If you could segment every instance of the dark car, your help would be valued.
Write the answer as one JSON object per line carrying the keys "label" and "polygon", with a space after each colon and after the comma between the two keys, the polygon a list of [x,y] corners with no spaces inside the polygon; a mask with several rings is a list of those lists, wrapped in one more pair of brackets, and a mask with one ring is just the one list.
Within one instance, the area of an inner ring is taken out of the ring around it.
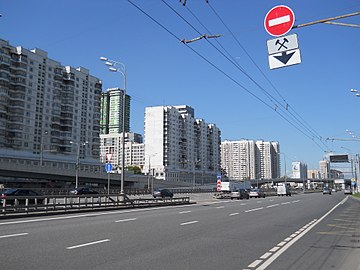
{"label": "dark car", "polygon": [[162,198],[170,197],[171,199],[174,196],[172,192],[170,190],[166,189],[159,189],[154,191],[153,196],[155,198],[161,197]]}
{"label": "dark car", "polygon": [[331,195],[331,189],[327,188],[329,187],[324,187],[323,191],[323,195],[327,194]]}
{"label": "dark car", "polygon": [[248,192],[246,191],[248,190],[242,189],[238,189],[240,190],[236,190],[232,192],[231,192],[230,196],[231,200],[236,199],[249,199],[250,197]]}
{"label": "dark car", "polygon": [[[39,204],[43,204],[44,200],[45,199],[40,197],[42,196],[36,192],[32,190],[26,189],[5,189],[1,195],[0,200],[0,204],[6,203],[6,205],[14,205],[16,201],[16,204],[21,204],[25,205],[26,203],[26,199],[28,199],[28,205]],[[20,197],[18,198],[12,198],[14,197]]]}
{"label": "dark car", "polygon": [[100,193],[88,187],[79,187],[77,188],[76,188],[72,190],[70,190],[69,194],[72,195],[83,195],[94,194],[98,194]]}

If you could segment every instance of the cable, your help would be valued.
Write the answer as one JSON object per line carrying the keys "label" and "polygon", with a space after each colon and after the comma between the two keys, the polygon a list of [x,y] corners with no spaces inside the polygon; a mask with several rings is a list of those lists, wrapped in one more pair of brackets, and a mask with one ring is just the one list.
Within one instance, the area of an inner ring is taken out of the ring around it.
{"label": "cable", "polygon": [[[205,57],[187,44],[185,43],[183,44],[185,45],[202,59],[233,82],[244,90],[249,94],[265,105],[270,108],[273,109],[273,107],[252,92],[224,71],[218,67]],[[167,32],[179,41],[181,41],[182,40],[178,37],[172,32],[149,14],[147,13],[137,5],[130,0],[127,1],[136,8],[142,13],[149,18]],[[304,132],[300,129],[288,119],[279,112],[280,111],[275,110],[275,112],[287,122],[300,132],[311,140],[313,140],[313,138]],[[323,149],[321,146],[316,143],[315,143],[322,151]],[[201,35],[202,34],[195,29],[193,29],[197,32]]]}

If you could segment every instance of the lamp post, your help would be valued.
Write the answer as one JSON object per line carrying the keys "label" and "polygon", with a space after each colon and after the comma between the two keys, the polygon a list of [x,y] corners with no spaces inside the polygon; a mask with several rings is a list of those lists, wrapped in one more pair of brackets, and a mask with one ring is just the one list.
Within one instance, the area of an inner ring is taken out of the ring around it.
{"label": "lamp post", "polygon": [[40,149],[41,147],[40,152],[41,150],[40,157],[40,166],[43,166],[43,160],[44,160],[43,156],[44,152],[43,154],[44,150],[44,134],[46,135],[48,134],[48,130],[47,132],[46,130],[43,135],[42,133],[41,138],[41,142]]}
{"label": "lamp post", "polygon": [[80,143],[80,144],[77,142],[70,141],[70,144],[76,144],[77,146],[77,154],[75,170],[75,188],[78,188],[78,174],[80,162],[80,148],[81,146],[85,146],[88,142],[87,141],[83,143]]}
{"label": "lamp post", "polygon": [[124,191],[124,183],[125,161],[125,112],[126,112],[125,108],[126,102],[125,103],[126,97],[126,69],[125,64],[124,64],[120,62],[109,59],[105,57],[100,57],[100,60],[105,62],[106,65],[109,66],[109,70],[112,72],[116,72],[122,74],[124,77],[124,87],[123,91],[122,110],[122,156],[121,177],[121,187],[120,194],[122,199],[123,199]]}
{"label": "lamp post", "polygon": [[195,188],[196,184],[196,177],[195,170],[196,164],[197,164],[202,160],[198,159],[200,160],[195,160],[194,158],[193,171],[193,188]]}
{"label": "lamp post", "polygon": [[150,175],[152,176],[151,179],[152,177],[151,193],[152,195],[154,191],[154,184],[153,180],[154,182],[153,178],[154,180],[154,175],[151,175],[151,157],[153,157],[157,155],[159,153],[154,153],[150,155],[148,155],[149,168],[148,169],[148,190],[150,190]]}

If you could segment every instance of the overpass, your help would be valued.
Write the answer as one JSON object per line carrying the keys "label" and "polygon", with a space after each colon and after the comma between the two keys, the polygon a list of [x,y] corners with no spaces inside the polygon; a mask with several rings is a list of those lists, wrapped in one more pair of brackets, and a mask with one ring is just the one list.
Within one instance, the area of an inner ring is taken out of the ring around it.
{"label": "overpass", "polygon": [[[46,160],[41,167],[39,159],[10,157],[0,157],[0,183],[6,187],[15,185],[24,187],[28,186],[45,187],[54,187],[75,186],[76,164],[70,162],[54,160]],[[105,171],[103,164],[95,164],[81,163],[78,170],[78,180],[79,186],[90,185],[103,186],[107,186],[108,180],[108,175]],[[143,175],[137,175],[129,173],[125,173],[124,189],[143,189],[153,183],[155,187],[160,186],[174,186],[174,183],[153,178]],[[117,173],[110,173],[110,182],[112,187],[120,188],[120,179],[121,175]],[[188,183],[176,182],[176,186],[188,186]]]}

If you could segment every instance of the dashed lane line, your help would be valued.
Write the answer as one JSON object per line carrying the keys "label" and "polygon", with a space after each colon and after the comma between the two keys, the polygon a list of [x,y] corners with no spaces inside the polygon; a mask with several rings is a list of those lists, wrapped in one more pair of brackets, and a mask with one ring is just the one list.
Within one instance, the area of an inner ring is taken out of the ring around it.
{"label": "dashed lane line", "polygon": [[15,237],[28,235],[30,233],[20,233],[16,234],[13,234],[0,236],[0,239],[5,238]]}
{"label": "dashed lane line", "polygon": [[102,240],[86,243],[78,245],[68,247],[65,249],[70,250],[80,248],[88,246],[102,243],[107,242],[111,241],[109,240],[111,239],[106,239]]}

